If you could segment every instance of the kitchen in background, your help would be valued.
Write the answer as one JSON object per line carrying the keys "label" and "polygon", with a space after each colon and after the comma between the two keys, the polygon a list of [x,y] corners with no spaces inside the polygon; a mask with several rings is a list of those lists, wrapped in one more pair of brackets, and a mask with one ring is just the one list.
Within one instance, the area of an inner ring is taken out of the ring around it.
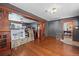
{"label": "kitchen in background", "polygon": [[[11,47],[14,48],[19,46],[23,44],[34,40],[34,34],[33,30],[34,32],[33,27],[34,29],[33,22],[35,24],[37,22],[33,21],[30,21],[28,22],[27,18],[25,18],[22,16],[18,14],[14,13],[10,13],[9,16],[10,23],[11,35]],[[32,24],[32,25],[31,26],[31,24]]]}

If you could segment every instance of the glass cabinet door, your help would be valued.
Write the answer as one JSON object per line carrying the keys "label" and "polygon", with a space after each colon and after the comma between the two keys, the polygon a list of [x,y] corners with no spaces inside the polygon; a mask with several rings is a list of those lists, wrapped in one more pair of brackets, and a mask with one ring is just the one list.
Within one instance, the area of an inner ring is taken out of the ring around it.
{"label": "glass cabinet door", "polygon": [[0,32],[0,50],[1,50],[5,49],[10,48],[10,42],[7,40],[11,39],[9,37],[9,32]]}

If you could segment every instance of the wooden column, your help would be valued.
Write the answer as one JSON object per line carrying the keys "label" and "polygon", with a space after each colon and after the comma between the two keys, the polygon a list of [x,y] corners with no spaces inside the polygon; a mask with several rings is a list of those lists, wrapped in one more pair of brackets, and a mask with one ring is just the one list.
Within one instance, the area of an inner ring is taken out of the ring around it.
{"label": "wooden column", "polygon": [[41,22],[38,22],[38,41],[41,41],[45,39],[45,23]]}
{"label": "wooden column", "polygon": [[11,43],[10,38],[11,40],[10,35],[10,30],[8,16],[8,9],[6,7],[2,6],[0,6],[0,55],[10,55],[10,41]]}

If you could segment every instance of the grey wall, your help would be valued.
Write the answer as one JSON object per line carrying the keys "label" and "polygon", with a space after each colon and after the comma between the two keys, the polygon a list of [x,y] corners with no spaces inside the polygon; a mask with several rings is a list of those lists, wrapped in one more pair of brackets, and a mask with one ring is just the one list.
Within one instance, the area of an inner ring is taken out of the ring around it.
{"label": "grey wall", "polygon": [[36,29],[34,30],[38,30],[37,26],[39,25],[35,22],[36,23],[30,23],[30,25],[34,28]]}
{"label": "grey wall", "polygon": [[56,36],[56,33],[58,33],[62,32],[61,25],[61,21],[57,20],[59,21],[51,21],[47,22],[46,27],[46,36]]}
{"label": "grey wall", "polygon": [[[48,21],[46,24],[46,31],[45,32],[46,36],[54,36],[55,38],[57,32],[58,33],[62,33],[62,26],[61,21],[63,20],[59,20],[55,21]],[[73,17],[75,21],[76,26],[79,26],[79,17]]]}

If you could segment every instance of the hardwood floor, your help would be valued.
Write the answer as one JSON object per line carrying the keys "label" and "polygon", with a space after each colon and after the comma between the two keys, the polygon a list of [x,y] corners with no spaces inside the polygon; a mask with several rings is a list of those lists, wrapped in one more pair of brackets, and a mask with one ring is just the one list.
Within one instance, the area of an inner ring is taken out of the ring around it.
{"label": "hardwood floor", "polygon": [[56,40],[55,38],[47,37],[46,39],[38,43],[34,42],[27,43],[19,47],[17,47],[17,48],[12,50],[12,55],[17,56],[74,56],[72,55],[77,56],[79,56],[79,47],[72,46],[68,45]]}

